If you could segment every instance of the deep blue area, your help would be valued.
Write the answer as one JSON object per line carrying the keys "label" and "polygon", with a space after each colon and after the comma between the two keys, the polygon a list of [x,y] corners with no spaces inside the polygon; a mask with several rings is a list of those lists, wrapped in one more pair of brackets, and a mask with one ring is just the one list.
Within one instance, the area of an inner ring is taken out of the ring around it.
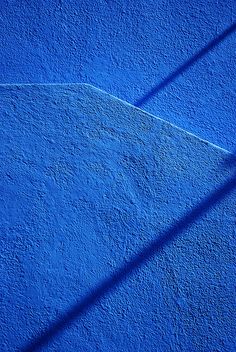
{"label": "deep blue area", "polygon": [[[236,2],[232,0],[212,0],[206,1],[190,0],[148,0],[99,0],[92,2],[88,0],[79,1],[13,0],[1,0],[0,5],[0,82],[4,83],[39,82],[43,83],[58,82],[81,82],[90,83],[107,91],[133,104],[137,103],[142,108],[202,137],[228,150],[236,149],[235,134],[236,79],[235,30],[235,16]],[[232,32],[222,36],[230,27]]]}
{"label": "deep blue area", "polygon": [[[236,187],[236,177],[235,175],[212,194],[205,199],[197,206],[185,216],[176,222],[176,224],[171,227],[139,253],[130,261],[115,272],[111,277],[104,281],[89,294],[83,298],[79,303],[74,306],[47,329],[38,336],[23,349],[22,352],[33,352],[46,345],[64,330],[89,310],[92,306],[96,304],[104,297],[118,286],[138,268],[157,254],[165,246],[172,242],[176,237],[187,229],[203,215],[230,194]],[[132,296],[130,298],[132,301]]]}
{"label": "deep blue area", "polygon": [[164,352],[235,351],[235,248],[236,160],[235,156],[111,96],[89,85],[0,85],[1,118],[0,123],[0,217],[0,269],[1,285],[0,352],[72,351],[135,352],[139,351]]}

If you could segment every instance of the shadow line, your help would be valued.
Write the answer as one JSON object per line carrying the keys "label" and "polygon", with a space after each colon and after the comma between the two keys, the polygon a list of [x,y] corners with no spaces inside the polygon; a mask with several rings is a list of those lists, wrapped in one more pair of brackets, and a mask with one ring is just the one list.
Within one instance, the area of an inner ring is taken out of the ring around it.
{"label": "shadow line", "polygon": [[236,30],[236,22],[235,22],[223,32],[221,34],[211,41],[204,47],[184,63],[178,67],[175,71],[170,74],[161,82],[154,87],[143,97],[137,100],[133,105],[137,107],[141,107],[142,106],[150,99],[160,91],[162,90],[179,76],[186,71],[210,51],[214,49],[222,41]]}
{"label": "shadow line", "polygon": [[149,260],[161,250],[165,246],[173,241],[177,236],[187,229],[197,220],[233,191],[236,187],[236,174],[225,183],[214,192],[199,203],[194,209],[184,216],[160,235],[157,239],[153,241],[130,261],[122,266],[109,278],[105,280],[95,288],[77,304],[72,307],[68,312],[61,316],[58,321],[54,323],[20,351],[24,352],[34,352],[40,349],[48,343],[52,339],[58,335],[63,330],[64,330],[102,298],[112,291],[132,273],[143,264]]}

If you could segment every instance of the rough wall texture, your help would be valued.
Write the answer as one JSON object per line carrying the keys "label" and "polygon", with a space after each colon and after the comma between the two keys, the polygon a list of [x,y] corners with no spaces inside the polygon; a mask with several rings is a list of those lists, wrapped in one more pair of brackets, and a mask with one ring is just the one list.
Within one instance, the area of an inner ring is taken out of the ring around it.
{"label": "rough wall texture", "polygon": [[169,124],[87,85],[18,86],[1,86],[1,152],[0,156],[1,202],[1,252],[0,261],[1,295],[0,350],[4,352],[15,351],[90,351],[205,352],[235,352],[235,323],[234,318],[235,296],[235,208],[236,198],[235,159],[232,155]]}
{"label": "rough wall texture", "polygon": [[[235,136],[235,76],[236,72],[235,41],[235,14],[236,4],[235,0],[150,0],[146,1],[142,0],[57,0],[53,1],[43,0],[0,0],[0,83],[31,82],[83,82],[93,84],[133,104],[148,95],[148,99],[141,104],[144,109],[229,150],[236,149]],[[208,46],[209,42],[218,38],[217,45]],[[165,80],[171,73],[176,73],[170,80]],[[221,34],[230,27],[230,33]],[[149,95],[150,90],[155,87],[153,94]],[[164,87],[159,85],[164,80]]]}

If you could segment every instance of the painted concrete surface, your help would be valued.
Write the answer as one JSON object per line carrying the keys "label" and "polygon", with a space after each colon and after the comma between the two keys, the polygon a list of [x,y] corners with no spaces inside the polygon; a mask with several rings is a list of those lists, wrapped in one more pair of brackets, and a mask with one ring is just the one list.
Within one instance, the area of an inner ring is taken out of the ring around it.
{"label": "painted concrete surface", "polygon": [[0,83],[22,83],[81,82],[93,84],[133,104],[142,102],[142,108],[228,150],[236,149],[235,135],[236,77],[235,35],[236,23],[236,0],[158,0],[93,0],[52,0],[0,0]]}
{"label": "painted concrete surface", "polygon": [[1,109],[1,152],[0,156],[1,188],[1,251],[0,262],[1,292],[0,351],[96,351],[201,352],[210,351],[235,352],[235,224],[236,184],[235,173],[236,161],[233,155],[88,85],[0,85]]}

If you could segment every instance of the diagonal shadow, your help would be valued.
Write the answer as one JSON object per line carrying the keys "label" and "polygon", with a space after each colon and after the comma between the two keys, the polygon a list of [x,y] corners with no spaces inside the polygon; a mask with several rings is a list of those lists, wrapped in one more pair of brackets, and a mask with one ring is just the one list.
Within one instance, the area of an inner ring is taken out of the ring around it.
{"label": "diagonal shadow", "polygon": [[203,58],[206,54],[212,50],[231,34],[236,31],[236,22],[235,22],[223,32],[221,34],[211,41],[204,47],[184,63],[177,68],[176,70],[171,73],[162,81],[154,87],[143,97],[137,100],[134,104],[134,106],[138,107],[142,107],[146,102],[172,82],[179,76],[186,71],[192,66],[199,60]]}
{"label": "diagonal shadow", "polygon": [[[88,310],[102,298],[112,291],[140,266],[149,260],[161,250],[165,246],[170,243],[180,234],[191,226],[196,221],[218,203],[227,197],[236,187],[236,173],[216,190],[203,200],[192,210],[184,216],[168,229],[161,234],[157,239],[152,241],[148,246],[141,251],[130,261],[122,266],[109,278],[105,280],[95,288],[77,304],[73,306],[70,310],[63,315],[59,319],[22,349],[21,352],[34,352],[39,350],[62,331],[64,330]],[[236,155],[231,154],[224,164],[230,167],[236,167]]]}

